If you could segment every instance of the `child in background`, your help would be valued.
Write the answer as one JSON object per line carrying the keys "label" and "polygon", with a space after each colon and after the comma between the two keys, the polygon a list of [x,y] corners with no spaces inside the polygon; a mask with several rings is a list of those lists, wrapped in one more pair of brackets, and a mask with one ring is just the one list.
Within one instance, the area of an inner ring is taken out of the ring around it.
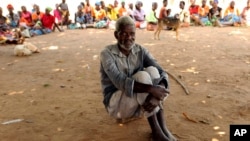
{"label": "child in background", "polygon": [[158,18],[156,16],[156,10],[158,6],[157,2],[153,2],[152,5],[152,9],[150,13],[146,16],[147,26],[147,30],[150,31],[154,31],[156,27],[158,22]]}

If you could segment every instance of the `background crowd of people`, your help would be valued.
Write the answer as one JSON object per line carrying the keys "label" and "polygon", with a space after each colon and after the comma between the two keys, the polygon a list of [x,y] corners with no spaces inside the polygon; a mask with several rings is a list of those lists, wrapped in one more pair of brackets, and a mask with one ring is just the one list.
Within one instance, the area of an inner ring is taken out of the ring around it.
{"label": "background crowd of people", "polygon": [[[78,6],[74,9],[69,9],[68,1],[62,0],[61,2],[55,5],[54,9],[50,7],[46,7],[44,10],[40,9],[40,5],[34,3],[32,10],[27,10],[26,6],[20,6],[21,9],[16,8],[11,4],[6,5],[7,11],[5,16],[3,13],[3,4],[0,8],[0,42],[22,43],[25,37],[29,37],[46,34],[50,33],[56,29],[61,32],[65,26],[69,29],[80,29],[92,27],[97,28],[109,28],[114,29],[116,20],[120,17],[126,15],[131,17],[134,21],[137,28],[145,28],[149,30],[153,30],[156,28],[158,20],[160,19],[178,14],[182,23],[182,27],[187,27],[191,25],[210,26],[210,25],[222,27],[225,26],[250,26],[250,0],[248,0],[242,10],[236,7],[238,1],[230,1],[229,5],[224,9],[220,8],[218,0],[203,0],[199,1],[191,0],[187,3],[186,0],[179,0],[179,7],[169,7],[169,0],[163,0],[161,4],[157,2],[152,2],[151,8],[145,9],[143,1],[129,2],[122,0],[121,1],[115,0],[110,3],[106,4],[104,0],[94,2],[94,4],[87,0],[80,2]],[[13,11],[16,9],[17,12]]]}

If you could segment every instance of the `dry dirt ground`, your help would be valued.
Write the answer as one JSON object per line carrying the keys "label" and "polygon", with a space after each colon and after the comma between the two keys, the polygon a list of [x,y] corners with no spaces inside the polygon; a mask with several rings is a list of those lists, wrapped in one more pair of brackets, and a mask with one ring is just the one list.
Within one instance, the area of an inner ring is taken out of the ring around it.
{"label": "dry dirt ground", "polygon": [[[113,36],[113,30],[106,30],[88,29],[86,30],[68,30],[38,37],[34,37],[26,40],[40,48],[41,52],[28,57],[17,57],[13,55],[14,45],[0,46],[0,140],[5,141],[128,141],[150,141],[150,131],[146,118],[119,125],[106,112],[102,103],[103,97],[101,91],[99,69],[99,53],[105,46],[116,42]],[[166,121],[169,128],[180,141],[229,141],[229,124],[250,124],[250,37],[250,28],[236,27],[217,28],[211,27],[192,27],[180,29],[180,41],[175,41],[175,33],[171,31],[162,31],[161,40],[153,40],[153,32],[137,29],[137,42],[149,50],[165,70],[175,75],[186,87],[190,91],[190,95],[186,95],[183,88],[170,76],[170,86],[171,94],[164,104]],[[17,119],[24,119],[23,121],[4,125],[2,123]]]}

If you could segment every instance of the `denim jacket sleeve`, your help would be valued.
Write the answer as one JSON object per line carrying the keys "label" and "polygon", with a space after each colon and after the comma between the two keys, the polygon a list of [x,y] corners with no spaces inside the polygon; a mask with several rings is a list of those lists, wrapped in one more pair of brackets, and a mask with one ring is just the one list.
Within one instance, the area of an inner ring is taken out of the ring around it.
{"label": "denim jacket sleeve", "polygon": [[[132,97],[133,95],[133,91],[134,81],[133,79],[128,77],[122,72],[120,72],[118,67],[116,63],[116,57],[112,53],[110,50],[106,49],[101,52],[100,61],[101,59],[101,64],[103,67],[104,71],[106,74],[108,78],[116,88],[120,90],[126,94],[127,96]],[[101,84],[104,85],[103,87],[105,87],[106,84]],[[110,82],[109,84],[106,85],[110,85]]]}

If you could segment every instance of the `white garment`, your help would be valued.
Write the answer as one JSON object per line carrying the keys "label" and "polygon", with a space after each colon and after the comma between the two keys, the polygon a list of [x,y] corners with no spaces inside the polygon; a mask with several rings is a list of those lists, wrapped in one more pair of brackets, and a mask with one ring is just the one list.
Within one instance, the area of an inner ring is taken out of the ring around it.
{"label": "white garment", "polygon": [[[133,97],[129,97],[122,92],[122,91],[119,90],[114,93],[113,94],[110,100],[110,101],[109,105],[107,109],[109,114],[113,117],[117,119],[129,119],[127,118],[137,117],[141,116],[142,110],[140,105],[143,105],[148,95],[148,93],[135,93],[135,96]],[[154,66],[153,68],[152,66],[147,68],[143,71],[140,71],[133,75],[133,79],[135,79],[135,81],[146,84],[153,84],[154,79],[160,78],[160,76],[158,71]],[[160,107],[158,106],[150,113],[146,112],[144,112],[144,114],[147,118],[160,110]],[[151,99],[151,103],[156,105],[160,105],[160,103],[161,101],[155,99]],[[164,101],[166,98],[165,96],[165,98]]]}

